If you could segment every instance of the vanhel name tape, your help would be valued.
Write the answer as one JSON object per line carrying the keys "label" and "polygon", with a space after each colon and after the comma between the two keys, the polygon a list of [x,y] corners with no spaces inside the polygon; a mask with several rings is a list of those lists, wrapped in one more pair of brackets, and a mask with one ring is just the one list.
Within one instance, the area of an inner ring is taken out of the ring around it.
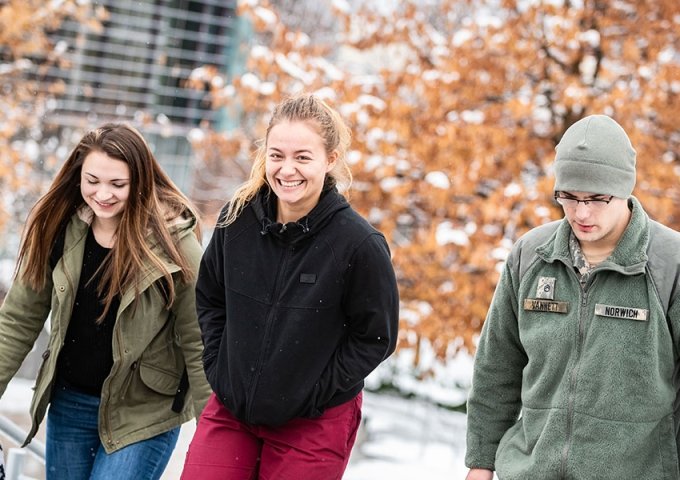
{"label": "vanhel name tape", "polygon": [[523,303],[524,310],[533,311],[547,312],[560,313],[568,313],[568,302],[564,301],[559,301],[543,299],[525,299]]}

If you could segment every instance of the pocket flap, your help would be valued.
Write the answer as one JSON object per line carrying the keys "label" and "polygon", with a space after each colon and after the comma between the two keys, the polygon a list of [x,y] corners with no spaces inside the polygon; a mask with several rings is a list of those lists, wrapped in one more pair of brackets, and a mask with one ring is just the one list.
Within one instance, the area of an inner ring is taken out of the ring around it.
{"label": "pocket flap", "polygon": [[145,385],[157,392],[166,395],[175,395],[178,387],[180,379],[179,375],[174,372],[164,369],[152,364],[142,362],[140,366],[140,376]]}

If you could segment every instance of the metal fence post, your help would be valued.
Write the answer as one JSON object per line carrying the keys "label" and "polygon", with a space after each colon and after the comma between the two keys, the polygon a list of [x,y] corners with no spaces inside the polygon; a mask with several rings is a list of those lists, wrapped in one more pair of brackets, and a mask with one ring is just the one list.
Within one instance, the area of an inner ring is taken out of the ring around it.
{"label": "metal fence post", "polygon": [[[26,457],[30,452],[38,461],[44,465],[45,461],[45,446],[43,442],[34,439],[31,443],[24,448],[8,448],[5,468],[5,474],[6,480],[29,480],[32,478],[23,475],[24,461]],[[26,437],[26,432],[8,418],[0,414],[0,433],[9,438],[15,443],[21,445]]]}
{"label": "metal fence post", "polygon": [[22,450],[18,448],[10,448],[7,453],[6,474],[6,480],[19,480],[23,470],[23,463],[26,456],[27,452]]}

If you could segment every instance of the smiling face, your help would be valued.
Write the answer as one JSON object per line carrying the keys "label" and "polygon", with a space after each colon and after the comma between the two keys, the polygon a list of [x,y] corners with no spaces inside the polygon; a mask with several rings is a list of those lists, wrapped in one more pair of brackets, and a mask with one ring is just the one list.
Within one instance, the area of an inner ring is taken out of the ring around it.
{"label": "smiling face", "polygon": [[322,191],[326,175],[335,165],[337,154],[327,155],[322,138],[317,131],[313,123],[309,121],[287,121],[274,125],[269,132],[266,145],[266,178],[278,200],[278,208],[277,221],[284,223],[296,221],[308,214],[318,202]]}
{"label": "smiling face", "polygon": [[82,198],[93,210],[97,221],[101,223],[109,223],[114,226],[118,224],[125,207],[130,191],[130,170],[126,162],[111,157],[100,151],[95,150],[88,154],[82,164],[80,185]]}

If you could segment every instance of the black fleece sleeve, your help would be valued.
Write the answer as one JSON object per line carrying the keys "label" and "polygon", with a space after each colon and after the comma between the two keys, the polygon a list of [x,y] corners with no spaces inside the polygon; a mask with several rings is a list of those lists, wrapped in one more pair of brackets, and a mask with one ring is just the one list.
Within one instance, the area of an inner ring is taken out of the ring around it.
{"label": "black fleece sleeve", "polygon": [[224,282],[224,242],[225,228],[216,227],[208,246],[201,259],[196,286],[196,306],[204,349],[203,354],[203,364],[209,383],[215,390],[213,372],[226,322],[226,294]]}
{"label": "black fleece sleeve", "polygon": [[316,405],[321,407],[339,391],[347,391],[362,381],[385,359],[396,349],[399,314],[399,297],[396,279],[388,246],[382,234],[375,233],[370,235],[357,249],[348,268],[343,299],[343,307],[347,317],[349,332],[345,342],[339,347],[319,381]]}

